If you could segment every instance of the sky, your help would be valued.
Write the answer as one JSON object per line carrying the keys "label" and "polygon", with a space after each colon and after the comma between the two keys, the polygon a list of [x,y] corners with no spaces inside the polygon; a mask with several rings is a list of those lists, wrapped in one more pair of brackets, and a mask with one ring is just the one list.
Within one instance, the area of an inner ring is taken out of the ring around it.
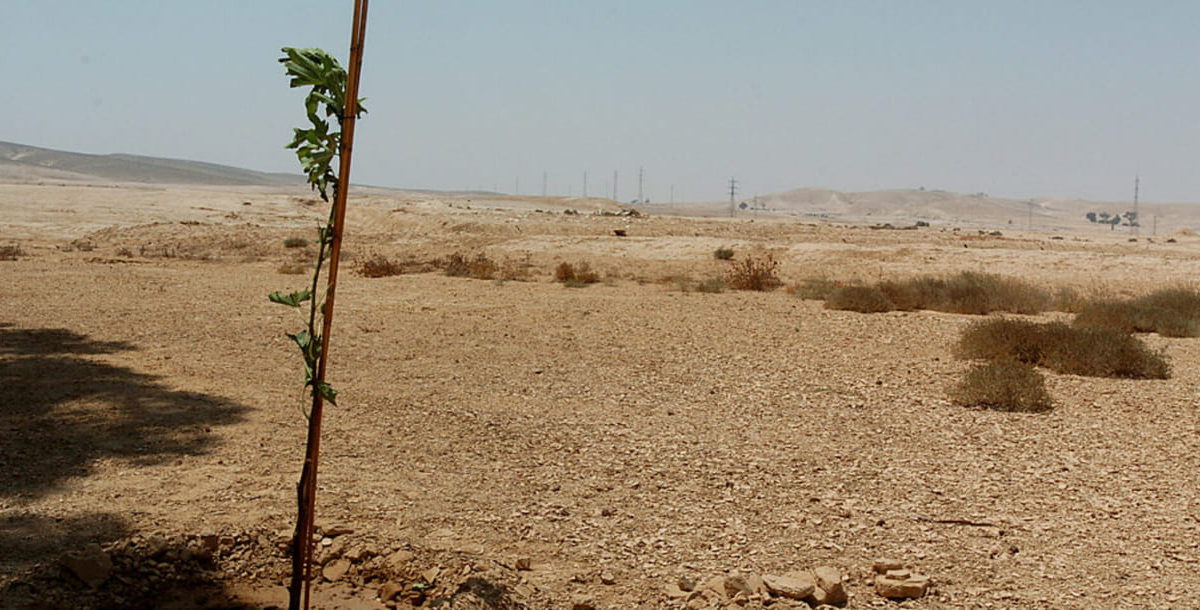
{"label": "sky", "polygon": [[[1017,0],[737,1],[693,0],[375,0],[370,7],[361,90],[369,112],[357,125],[352,181],[403,188],[480,189],[542,194],[581,195],[586,171],[588,195],[611,196],[615,171],[620,201],[638,198],[638,171],[643,170],[643,197],[653,202],[727,200],[729,179],[737,178],[740,197],[812,186],[852,191],[920,187],[1021,198],[1053,196],[1119,201],[1131,199],[1135,175],[1140,175],[1142,201],[1200,202],[1200,1]],[[285,143],[304,119],[301,90],[291,90],[277,60],[281,46],[322,47],[346,61],[352,2],[328,0],[173,0],[0,0],[0,71],[6,82],[0,89],[0,140],[87,153],[128,153],[207,161],[266,171],[300,171]]]}

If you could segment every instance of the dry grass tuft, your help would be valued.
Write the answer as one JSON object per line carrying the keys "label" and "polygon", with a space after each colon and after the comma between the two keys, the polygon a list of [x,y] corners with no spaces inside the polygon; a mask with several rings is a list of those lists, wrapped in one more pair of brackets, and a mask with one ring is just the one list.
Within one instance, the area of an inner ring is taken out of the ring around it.
{"label": "dry grass tuft", "polygon": [[484,280],[495,279],[499,271],[499,266],[483,253],[478,253],[473,259],[459,253],[454,253],[447,259],[444,269],[445,275],[452,277],[465,277]]}
{"label": "dry grass tuft", "polygon": [[969,370],[962,381],[951,390],[951,400],[965,406],[1011,412],[1045,412],[1053,408],[1051,399],[1046,389],[1043,375],[1031,364],[1010,360],[1003,360],[977,365]]}
{"label": "dry grass tuft", "polygon": [[307,246],[310,241],[302,237],[289,237],[284,240],[283,244],[285,248],[301,248]]}
{"label": "dry grass tuft", "polygon": [[1170,375],[1170,367],[1164,355],[1151,350],[1139,339],[1122,331],[1104,328],[1076,328],[1060,322],[1041,324],[1019,320],[999,319],[979,322],[966,328],[961,335],[957,349],[959,357],[988,359],[995,362],[1013,360],[1036,366],[1043,366],[1060,373],[1097,377],[1144,379],[1167,379]]}
{"label": "dry grass tuft", "polygon": [[735,254],[734,250],[732,248],[724,247],[720,247],[714,251],[713,255],[716,260],[732,260]]}
{"label": "dry grass tuft", "polygon": [[382,255],[376,255],[362,262],[357,269],[357,273],[363,277],[372,278],[388,277],[399,275],[406,273],[408,268],[404,264],[393,261]]}
{"label": "dry grass tuft", "polygon": [[584,287],[596,283],[600,281],[599,275],[595,272],[591,270],[588,263],[582,262],[575,265],[566,262],[562,262],[555,268],[554,279],[568,287]]}
{"label": "dry grass tuft", "polygon": [[822,278],[808,278],[802,280],[798,283],[788,287],[787,292],[802,299],[811,300],[819,300],[824,301],[837,289],[845,284],[831,280]]}
{"label": "dry grass tuft", "polygon": [[1081,328],[1106,328],[1128,333],[1141,332],[1155,332],[1168,337],[1200,337],[1200,292],[1185,288],[1172,288],[1160,290],[1139,298],[1121,301],[1103,300],[1093,301],[1080,308],[1074,320],[1074,325]]}
{"label": "dry grass tuft", "polygon": [[0,261],[15,261],[24,254],[20,247],[15,245],[10,245],[8,246],[0,246]]}
{"label": "dry grass tuft", "polygon": [[719,277],[715,277],[699,282],[696,286],[696,292],[707,293],[713,294],[725,292],[727,285],[725,279]]}
{"label": "dry grass tuft", "polygon": [[764,291],[771,291],[783,284],[775,273],[779,263],[772,255],[768,254],[760,257],[750,256],[743,260],[734,264],[726,276],[726,282],[731,288],[739,290]]}
{"label": "dry grass tuft", "polygon": [[833,290],[825,297],[825,308],[830,309],[852,311],[863,313],[880,313],[898,309],[890,298],[879,288],[875,286],[844,286]]}
{"label": "dry grass tuft", "polygon": [[308,269],[308,267],[299,263],[282,263],[277,269],[277,273],[281,274],[296,275],[305,273]]}
{"label": "dry grass tuft", "polygon": [[1048,291],[1023,281],[998,275],[966,271],[946,277],[918,277],[900,281],[886,281],[867,287],[871,291],[864,291],[862,286],[844,286],[833,289],[826,298],[827,308],[874,312],[923,309],[953,313],[982,315],[994,312],[1033,314],[1046,311],[1054,300]]}

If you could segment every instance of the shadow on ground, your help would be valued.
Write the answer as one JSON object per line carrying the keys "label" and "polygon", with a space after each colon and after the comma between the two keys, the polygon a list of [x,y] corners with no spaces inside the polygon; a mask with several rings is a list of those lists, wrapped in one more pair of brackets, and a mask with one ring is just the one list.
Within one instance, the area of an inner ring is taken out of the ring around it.
{"label": "shadow on ground", "polygon": [[100,461],[119,460],[128,465],[144,466],[210,451],[217,439],[213,429],[242,421],[247,407],[221,397],[169,389],[156,377],[105,362],[105,355],[137,349],[129,343],[96,341],[67,329],[27,329],[0,322],[0,460],[0,550],[0,564],[10,575],[26,569],[64,576],[56,562],[63,553],[92,543],[105,545],[132,535],[126,517],[102,511],[78,516],[25,511],[21,505],[52,491],[70,479],[89,476]]}

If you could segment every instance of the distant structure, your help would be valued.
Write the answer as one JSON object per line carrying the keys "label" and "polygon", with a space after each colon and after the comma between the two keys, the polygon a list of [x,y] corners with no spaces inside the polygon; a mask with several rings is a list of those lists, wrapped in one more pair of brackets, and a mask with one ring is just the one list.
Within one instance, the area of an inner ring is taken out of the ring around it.
{"label": "distant structure", "polygon": [[586,198],[587,196],[587,182],[588,174],[586,170],[583,173],[582,192],[582,196]]}
{"label": "distant structure", "polygon": [[638,197],[637,199],[638,203],[644,203],[643,190],[644,172],[644,168],[639,167],[638,180]]}
{"label": "distant structure", "polygon": [[615,169],[613,173],[612,194],[612,201],[619,201],[617,192],[618,186],[618,173]]}
{"label": "distant structure", "polygon": [[544,171],[543,174],[542,186],[542,190],[541,194],[544,198],[547,194],[547,179],[548,177],[547,172]]}
{"label": "distant structure", "polygon": [[730,217],[734,217],[735,213],[735,200],[737,189],[737,179],[730,177],[729,186],[730,207],[729,209]]}
{"label": "distant structure", "polygon": [[1135,174],[1135,179],[1133,203],[1133,218],[1131,222],[1134,235],[1136,236],[1140,234],[1139,199],[1140,176]]}

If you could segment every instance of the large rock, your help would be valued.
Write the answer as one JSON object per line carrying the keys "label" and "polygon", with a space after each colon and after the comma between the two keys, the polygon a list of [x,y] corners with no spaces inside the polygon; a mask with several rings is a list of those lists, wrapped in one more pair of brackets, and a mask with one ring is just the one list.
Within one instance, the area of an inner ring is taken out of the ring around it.
{"label": "large rock", "polygon": [[787,576],[765,575],[761,578],[766,588],[771,594],[795,600],[802,600],[812,595],[816,587],[816,581],[813,576],[805,574],[796,574]]}
{"label": "large rock", "polygon": [[923,597],[927,592],[930,581],[929,577],[919,574],[906,574],[908,570],[891,570],[886,574],[881,574],[876,577],[875,586],[877,594],[883,597],[891,599],[911,599]]}
{"label": "large rock", "polygon": [[66,553],[60,559],[60,563],[69,571],[90,587],[95,588],[104,582],[112,572],[113,566],[111,559],[98,545],[93,543],[86,546],[82,550]]}
{"label": "large rock", "polygon": [[322,571],[322,576],[327,580],[331,582],[335,582],[340,580],[344,577],[351,567],[351,563],[347,560],[343,559],[338,559],[326,565]]}
{"label": "large rock", "polygon": [[827,566],[820,566],[813,571],[817,586],[812,595],[812,599],[818,605],[824,604],[835,605],[840,605],[848,602],[848,596],[844,587],[842,574],[838,569]]}

